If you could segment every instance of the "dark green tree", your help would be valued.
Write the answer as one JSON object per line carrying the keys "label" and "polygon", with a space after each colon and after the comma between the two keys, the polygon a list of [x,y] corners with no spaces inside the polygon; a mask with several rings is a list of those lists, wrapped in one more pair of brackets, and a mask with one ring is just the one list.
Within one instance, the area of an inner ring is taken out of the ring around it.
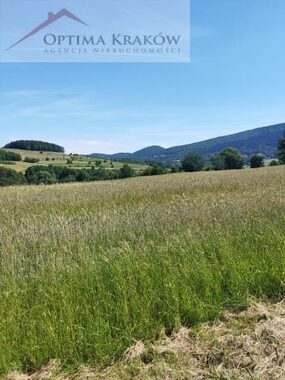
{"label": "dark green tree", "polygon": [[87,170],[81,169],[83,170],[79,170],[75,177],[77,182],[84,182],[89,180],[90,179],[89,172]]}
{"label": "dark green tree", "polygon": [[212,156],[210,160],[212,167],[215,170],[224,170],[225,168],[224,157],[219,154]]}
{"label": "dark green tree", "polygon": [[15,170],[3,168],[4,167],[0,167],[0,186],[4,186],[19,185],[28,183],[26,181],[26,180],[25,176],[21,173],[16,172]]}
{"label": "dark green tree", "polygon": [[225,170],[242,169],[244,164],[244,161],[242,156],[239,150],[235,148],[231,147],[226,147],[228,148],[223,149],[220,153],[211,158],[212,165],[215,170]]}
{"label": "dark green tree", "polygon": [[184,158],[181,163],[182,165],[182,169],[186,172],[194,172],[201,171],[203,168],[204,164],[204,160],[202,156],[198,154],[194,153],[188,153]]}
{"label": "dark green tree", "polygon": [[250,167],[253,168],[257,168],[264,167],[264,158],[262,154],[258,153],[256,153],[250,157]]}
{"label": "dark green tree", "polygon": [[161,175],[167,173],[161,164],[153,164],[151,165],[143,171],[142,175],[147,176]]}
{"label": "dark green tree", "polygon": [[278,144],[278,153],[279,163],[281,164],[285,164],[285,132],[283,136],[279,141]]}
{"label": "dark green tree", "polygon": [[119,174],[120,178],[126,178],[133,177],[134,175],[134,170],[129,165],[125,164],[121,169],[120,167]]}
{"label": "dark green tree", "polygon": [[53,184],[57,182],[57,179],[54,173],[51,173],[47,171],[39,171],[37,174],[37,184],[44,184],[48,185]]}

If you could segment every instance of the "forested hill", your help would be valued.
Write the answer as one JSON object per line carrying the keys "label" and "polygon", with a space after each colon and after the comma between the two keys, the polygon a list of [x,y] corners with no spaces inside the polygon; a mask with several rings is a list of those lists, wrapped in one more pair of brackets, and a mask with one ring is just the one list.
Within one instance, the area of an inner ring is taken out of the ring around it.
{"label": "forested hill", "polygon": [[267,157],[271,158],[275,156],[278,142],[285,130],[285,123],[274,125],[255,129],[220,137],[214,138],[200,142],[179,146],[177,146],[166,149],[159,146],[153,146],[145,148],[134,153],[121,153],[110,155],[100,154],[96,153],[95,156],[108,159],[121,159],[125,158],[137,160],[145,160],[150,161],[154,160],[159,161],[181,160],[188,152],[193,152],[198,153],[206,157],[217,153],[226,147],[231,146],[240,150],[242,154],[249,156],[255,153],[262,153]]}
{"label": "forested hill", "polygon": [[45,142],[32,140],[17,140],[5,145],[4,148],[11,149],[27,150],[32,151],[36,151],[55,152],[64,153],[64,150],[65,151],[63,147],[52,143]]}

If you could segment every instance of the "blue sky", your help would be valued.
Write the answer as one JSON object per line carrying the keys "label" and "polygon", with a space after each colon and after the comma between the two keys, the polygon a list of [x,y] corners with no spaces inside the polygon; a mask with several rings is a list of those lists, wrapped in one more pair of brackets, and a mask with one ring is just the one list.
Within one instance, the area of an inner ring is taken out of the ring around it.
{"label": "blue sky", "polygon": [[68,152],[88,153],[95,152],[111,153],[121,151],[134,151],[149,145],[160,145],[166,147],[188,143],[253,128],[285,121],[285,25],[284,20],[285,0],[191,0],[191,64],[112,63],[104,64],[0,64],[0,146],[14,139],[37,139],[58,143],[65,146]]}

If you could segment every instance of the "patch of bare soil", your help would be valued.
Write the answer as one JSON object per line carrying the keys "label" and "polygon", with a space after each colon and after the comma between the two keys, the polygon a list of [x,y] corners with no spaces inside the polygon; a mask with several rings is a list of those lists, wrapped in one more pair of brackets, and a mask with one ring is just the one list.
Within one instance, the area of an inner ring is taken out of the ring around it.
{"label": "patch of bare soil", "polygon": [[22,375],[18,373],[13,373],[6,377],[6,380],[49,380],[53,379],[64,380],[76,379],[83,380],[128,380],[132,379],[143,380],[157,379],[162,380],[207,380],[212,379],[245,380],[249,379],[260,380],[285,380],[285,301],[275,305],[256,304],[245,311],[238,313],[226,313],[216,322],[212,324],[205,324],[192,329],[182,328],[170,337],[162,333],[160,339],[151,345],[138,342],[127,350],[123,360],[111,367],[99,371],[82,368],[77,374],[60,375],[60,366],[58,362],[54,361],[46,368],[39,372],[32,375]]}

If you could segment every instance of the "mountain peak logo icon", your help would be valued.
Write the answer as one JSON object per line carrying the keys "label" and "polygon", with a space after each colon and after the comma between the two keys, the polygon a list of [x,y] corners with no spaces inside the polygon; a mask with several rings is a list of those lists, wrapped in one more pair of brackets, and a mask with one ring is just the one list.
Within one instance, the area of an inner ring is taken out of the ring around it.
{"label": "mountain peak logo icon", "polygon": [[53,23],[63,17],[67,17],[86,26],[89,26],[86,23],[72,13],[67,10],[67,9],[64,8],[55,14],[53,12],[49,12],[47,20],[46,20],[29,33],[23,37],[7,49],[8,50],[14,47],[22,42],[27,39],[36,34],[40,31]]}

